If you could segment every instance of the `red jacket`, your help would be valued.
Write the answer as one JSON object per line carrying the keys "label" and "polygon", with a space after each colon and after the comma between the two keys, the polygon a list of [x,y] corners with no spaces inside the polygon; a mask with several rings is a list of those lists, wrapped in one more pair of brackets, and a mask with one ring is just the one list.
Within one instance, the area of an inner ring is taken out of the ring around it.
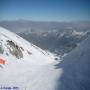
{"label": "red jacket", "polygon": [[0,58],[0,64],[5,64],[5,60]]}

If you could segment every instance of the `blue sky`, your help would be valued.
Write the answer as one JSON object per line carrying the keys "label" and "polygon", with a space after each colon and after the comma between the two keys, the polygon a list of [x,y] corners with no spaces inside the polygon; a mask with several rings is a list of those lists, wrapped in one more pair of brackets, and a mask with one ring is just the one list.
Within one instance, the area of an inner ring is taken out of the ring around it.
{"label": "blue sky", "polygon": [[0,20],[11,20],[24,19],[36,21],[78,21],[89,20],[90,22],[90,0],[0,0]]}

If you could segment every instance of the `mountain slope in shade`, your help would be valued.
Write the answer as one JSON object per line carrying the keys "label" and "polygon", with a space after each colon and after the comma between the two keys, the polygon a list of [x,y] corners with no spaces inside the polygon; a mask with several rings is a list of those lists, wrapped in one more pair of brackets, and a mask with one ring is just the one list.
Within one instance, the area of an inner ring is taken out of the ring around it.
{"label": "mountain slope in shade", "polygon": [[57,88],[56,90],[90,90],[90,35],[86,40],[82,42],[80,46],[71,52],[65,57],[64,57],[63,61],[56,65],[57,70],[58,69],[62,68],[63,69],[63,73],[61,77],[58,79],[58,83]]}

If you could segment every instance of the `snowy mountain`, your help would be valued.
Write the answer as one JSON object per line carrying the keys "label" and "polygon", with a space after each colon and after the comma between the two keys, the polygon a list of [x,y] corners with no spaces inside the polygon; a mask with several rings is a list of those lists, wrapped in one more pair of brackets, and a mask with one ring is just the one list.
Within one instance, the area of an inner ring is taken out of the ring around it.
{"label": "snowy mountain", "polygon": [[[28,42],[17,35],[5,29],[0,27],[0,51],[1,55],[5,56],[6,57],[11,57],[13,59],[23,59],[24,60],[29,58],[31,60],[28,60],[34,63],[34,62],[37,63],[35,62],[40,63],[42,63],[40,64],[45,63],[50,61],[51,63],[52,57],[51,55],[50,57],[50,53],[49,53],[45,51],[44,51],[31,43]],[[51,61],[50,59],[51,57]]]}
{"label": "snowy mountain", "polygon": [[80,44],[82,40],[83,41],[87,36],[87,33],[85,32],[89,31],[90,33],[90,21],[80,21],[74,22],[76,21],[70,22],[50,22],[40,21],[42,22],[37,21],[33,21],[20,19],[20,20],[4,21],[0,21],[0,26],[4,27],[16,33],[27,40],[28,41],[41,48],[45,50],[47,50],[58,55],[62,56],[66,53],[70,52],[71,51]]}
{"label": "snowy mountain", "polygon": [[[52,79],[54,77],[54,72],[48,65],[49,65],[55,62],[54,57],[55,56],[46,51],[44,51],[36,46],[28,42],[22,38],[15,34],[1,27],[0,26],[0,89],[12,88],[10,89],[13,90],[15,89],[13,88],[18,88],[18,90],[46,90],[45,87],[48,90],[53,90],[52,83],[54,79]],[[2,60],[6,61],[5,62],[3,66],[3,63],[1,61]],[[51,77],[49,77],[48,76],[49,74],[53,74]],[[52,78],[50,79],[48,78]]]}
{"label": "snowy mountain", "polygon": [[56,90],[90,90],[90,35],[88,38],[81,43],[81,45],[71,52],[65,57],[63,59],[60,63],[56,65],[56,69],[60,69],[61,68],[63,69],[63,73],[61,77],[58,79],[58,83],[57,88]]}
{"label": "snowy mountain", "polygon": [[[36,46],[31,43],[30,43],[19,36],[1,27],[0,26],[0,89],[3,90],[7,89],[12,90],[52,90],[89,90],[90,88],[90,72],[89,68],[90,62],[90,36],[87,38],[77,47],[61,60],[55,60],[56,57],[52,54],[48,52],[43,50]],[[4,65],[1,61],[3,60],[5,61]]]}

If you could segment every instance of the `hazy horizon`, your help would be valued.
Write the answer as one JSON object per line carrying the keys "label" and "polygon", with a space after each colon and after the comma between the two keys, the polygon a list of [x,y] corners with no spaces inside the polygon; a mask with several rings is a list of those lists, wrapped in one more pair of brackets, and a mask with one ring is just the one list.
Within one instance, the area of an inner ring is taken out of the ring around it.
{"label": "hazy horizon", "polygon": [[37,20],[25,19],[14,19],[10,20],[9,18],[9,20],[5,19],[4,20],[0,20],[0,22],[16,22],[14,21],[19,22],[19,21],[22,22],[24,21],[29,22],[43,22],[47,23],[45,22],[58,23],[72,23],[77,22],[75,23],[80,22],[90,22],[90,20],[78,20],[66,21],[55,21],[45,20],[39,21],[41,20]]}

